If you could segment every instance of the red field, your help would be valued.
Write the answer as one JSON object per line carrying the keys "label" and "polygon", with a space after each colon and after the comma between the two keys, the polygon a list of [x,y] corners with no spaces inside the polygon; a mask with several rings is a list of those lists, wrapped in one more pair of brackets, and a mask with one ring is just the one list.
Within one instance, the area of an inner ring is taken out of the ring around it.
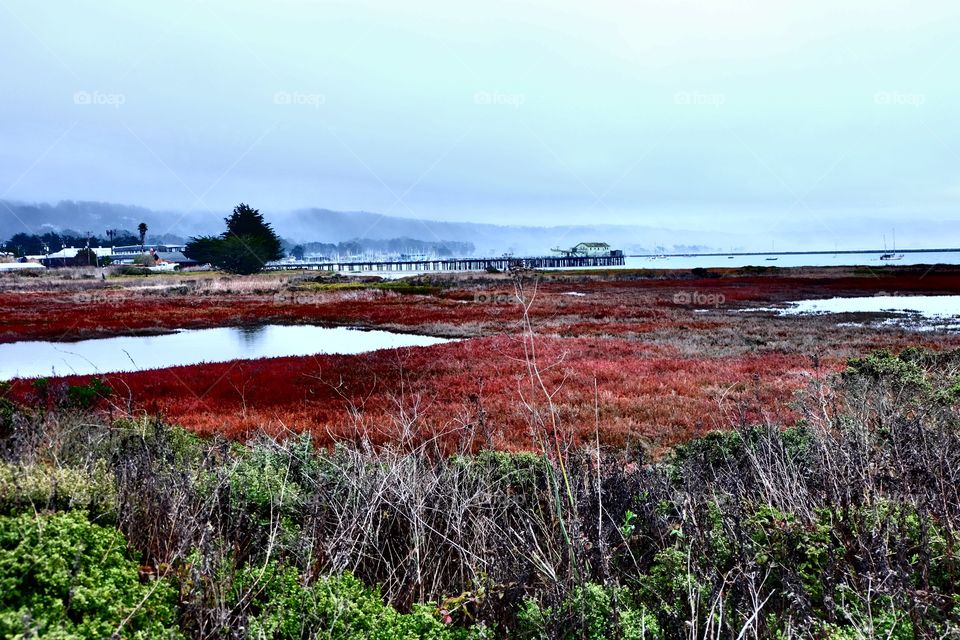
{"label": "red field", "polygon": [[[500,448],[531,448],[531,412],[545,410],[544,393],[531,390],[520,332],[521,307],[510,300],[511,284],[501,279],[459,280],[427,296],[374,290],[320,291],[273,277],[255,281],[262,290],[236,290],[229,280],[214,291],[179,279],[165,289],[78,287],[52,287],[0,292],[0,341],[34,338],[70,339],[176,328],[262,323],[332,323],[391,328],[467,338],[460,342],[427,348],[375,352],[357,356],[328,356],[232,362],[108,376],[118,406],[159,413],[196,431],[242,437],[259,429],[276,432],[309,430],[323,443],[365,435],[377,442],[438,437],[447,448],[491,443]],[[672,277],[624,279],[562,277],[541,283],[531,310],[540,365],[550,390],[559,389],[554,400],[562,430],[577,440],[600,438],[603,443],[619,446],[635,443],[658,448],[743,420],[788,424],[796,417],[790,407],[795,394],[813,377],[838,370],[846,358],[877,348],[923,344],[934,349],[960,345],[958,336],[837,326],[830,318],[782,318],[735,311],[791,299],[877,292],[957,292],[960,279],[955,273],[900,272],[897,276],[826,274],[821,272],[783,276]],[[721,302],[705,308],[674,302],[677,292],[699,292]],[[24,398],[32,393],[24,382],[14,390]]]}
{"label": "red field", "polygon": [[[544,395],[531,388],[520,339],[503,336],[430,347],[376,352],[362,355],[242,361],[106,376],[122,404],[129,397],[138,408],[161,414],[203,433],[222,432],[239,437],[263,427],[270,432],[309,429],[324,443],[362,433],[377,442],[399,439],[405,432],[418,440],[439,435],[448,448],[460,443],[479,445],[489,440],[501,448],[530,448],[530,410],[522,402],[525,397],[536,410],[545,411]],[[651,443],[665,446],[743,418],[754,421],[767,417],[779,423],[792,418],[787,405],[792,393],[807,383],[810,364],[804,357],[773,353],[732,358],[680,358],[664,349],[618,339],[548,339],[538,341],[541,367],[545,369],[548,390],[560,389],[555,399],[564,430],[578,440],[595,438],[595,403],[599,406],[600,439],[606,444]]]}
{"label": "red field", "polygon": [[[468,336],[513,331],[520,312],[512,300],[513,286],[505,277],[485,277],[478,282],[457,280],[436,295],[416,296],[376,290],[322,291],[299,284],[302,290],[292,290],[286,277],[243,281],[198,277],[163,280],[149,286],[127,281],[123,285],[75,282],[62,286],[45,286],[43,280],[26,290],[12,290],[0,280],[0,343],[28,339],[72,340],[149,331],[264,323],[322,323],[401,328],[410,331]],[[674,322],[677,312],[695,308],[673,302],[678,291],[724,296],[718,311],[812,297],[885,293],[960,293],[960,270],[903,269],[891,271],[867,270],[859,275],[822,269],[804,271],[792,270],[790,275],[748,276],[730,274],[716,278],[695,278],[684,272],[649,272],[655,275],[581,278],[548,273],[538,289],[532,313],[543,330],[566,336],[581,335],[640,333]],[[563,295],[571,292],[586,293],[583,297]],[[686,321],[702,322],[686,315]]]}

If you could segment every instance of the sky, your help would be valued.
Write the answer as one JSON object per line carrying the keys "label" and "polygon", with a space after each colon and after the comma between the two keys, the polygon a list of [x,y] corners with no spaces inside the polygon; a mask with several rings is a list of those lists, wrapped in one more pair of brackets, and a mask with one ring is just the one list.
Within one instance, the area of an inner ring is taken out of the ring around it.
{"label": "sky", "polygon": [[0,0],[0,198],[25,201],[92,200],[221,215],[242,199],[265,211],[317,207],[438,220],[531,224],[628,224],[752,236],[756,245],[796,238],[810,248],[873,244],[893,231],[912,246],[960,246],[960,4],[953,0],[865,0],[785,2],[777,0],[406,1],[200,0],[137,1]]}

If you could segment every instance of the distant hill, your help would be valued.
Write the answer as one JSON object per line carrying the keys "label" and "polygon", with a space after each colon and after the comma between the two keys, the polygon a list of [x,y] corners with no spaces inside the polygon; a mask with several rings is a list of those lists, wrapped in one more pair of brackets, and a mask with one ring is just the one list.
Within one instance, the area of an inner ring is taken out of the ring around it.
{"label": "distant hill", "polygon": [[711,247],[708,243],[718,241],[716,234],[696,234],[680,231],[633,225],[573,225],[551,226],[500,225],[484,223],[435,221],[389,216],[368,212],[342,212],[323,209],[306,209],[272,215],[271,219],[279,233],[286,238],[301,238],[324,242],[337,242],[354,238],[387,239],[407,237],[428,241],[456,241],[473,243],[478,254],[487,255],[505,253],[536,255],[548,253],[554,246],[569,247],[583,241],[604,241],[629,253],[656,251],[659,244],[668,250],[705,251]]}
{"label": "distant hill", "polygon": [[5,240],[18,233],[41,234],[51,231],[58,232],[76,232],[75,235],[82,235],[88,232],[96,236],[103,237],[108,229],[127,231],[134,235],[140,222],[148,223],[150,237],[167,241],[213,231],[223,226],[222,220],[200,214],[184,214],[172,211],[156,211],[142,207],[99,202],[79,201],[62,201],[54,205],[44,203],[36,204],[0,200],[0,239]]}
{"label": "distant hill", "polygon": [[[390,216],[367,212],[343,212],[317,208],[277,213],[261,208],[280,235],[291,244],[314,242],[335,243],[360,238],[379,240],[410,238],[426,241],[472,242],[478,254],[497,255],[506,252],[531,255],[548,253],[554,246],[569,247],[583,241],[604,241],[629,253],[708,250],[740,241],[738,237],[629,225],[570,225],[546,227],[520,225],[510,226],[481,223],[432,221]],[[207,212],[158,211],[142,207],[99,202],[62,201],[54,205],[0,201],[0,240],[21,232],[38,233],[69,230],[102,236],[108,228],[134,232],[141,221],[147,223],[150,237],[168,241],[202,234],[219,233],[223,227],[221,216],[214,216]]]}

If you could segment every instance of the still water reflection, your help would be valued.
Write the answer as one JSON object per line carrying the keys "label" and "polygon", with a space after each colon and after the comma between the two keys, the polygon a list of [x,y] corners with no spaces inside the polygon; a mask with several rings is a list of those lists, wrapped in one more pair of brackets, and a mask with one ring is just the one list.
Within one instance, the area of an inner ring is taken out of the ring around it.
{"label": "still water reflection", "polygon": [[0,380],[46,376],[134,371],[230,360],[322,354],[354,354],[389,348],[424,346],[450,342],[443,338],[339,327],[262,325],[255,327],[233,327],[197,330],[182,330],[171,334],[156,336],[132,336],[69,342],[28,341],[0,344]]}

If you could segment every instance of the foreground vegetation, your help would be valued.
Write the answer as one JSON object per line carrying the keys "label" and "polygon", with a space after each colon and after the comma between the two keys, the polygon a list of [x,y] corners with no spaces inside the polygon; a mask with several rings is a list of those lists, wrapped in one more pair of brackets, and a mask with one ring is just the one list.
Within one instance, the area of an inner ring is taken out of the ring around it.
{"label": "foreground vegetation", "polygon": [[149,416],[110,418],[103,405],[104,387],[48,388],[49,403],[44,410],[0,400],[0,636],[75,638],[129,637],[254,638],[950,638],[960,632],[960,577],[956,554],[960,507],[960,352],[934,353],[910,348],[895,356],[885,351],[851,361],[844,374],[810,387],[798,401],[799,424],[788,428],[747,421],[676,448],[661,460],[646,460],[640,451],[569,447],[548,405],[527,400],[531,434],[541,446],[537,454],[443,454],[431,443],[409,438],[376,449],[368,440],[318,450],[308,436],[258,437],[242,444],[218,438],[203,439]]}

